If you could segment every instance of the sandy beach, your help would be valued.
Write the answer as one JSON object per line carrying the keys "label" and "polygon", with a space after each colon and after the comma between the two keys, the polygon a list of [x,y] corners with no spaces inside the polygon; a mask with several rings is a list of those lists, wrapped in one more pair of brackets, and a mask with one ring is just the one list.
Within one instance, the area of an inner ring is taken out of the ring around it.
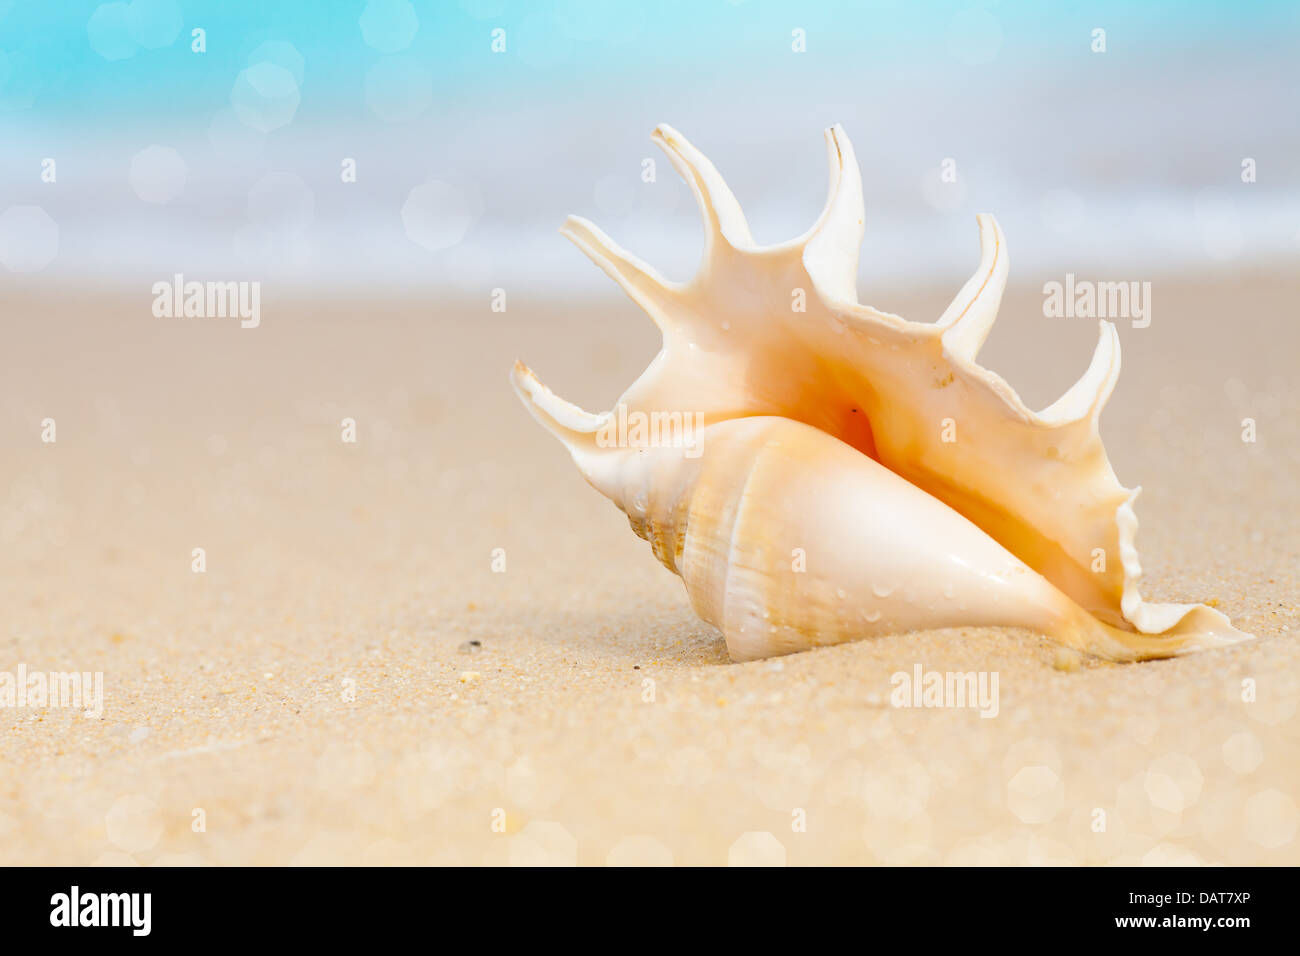
{"label": "sandy beach", "polygon": [[[104,705],[98,718],[69,708],[0,708],[0,862],[8,864],[1046,864],[1300,864],[1300,512],[1296,507],[1300,397],[1294,378],[1300,277],[1208,274],[1154,277],[1151,327],[1121,327],[1124,370],[1101,427],[1119,479],[1144,488],[1138,509],[1146,598],[1212,602],[1257,641],[1171,661],[1121,666],[1083,658],[1030,633],[970,628],[906,635],[748,664],[730,664],[720,635],[693,615],[682,587],[521,408],[506,379],[517,356],[567,399],[603,411],[657,352],[657,331],[622,298],[576,301],[512,291],[508,313],[437,295],[306,297],[267,283],[256,330],[225,319],[155,319],[148,292],[9,282],[0,297],[7,333],[0,400],[0,670],[103,672]],[[1041,408],[1085,369],[1097,334],[1094,321],[1043,318],[1042,278],[1020,275],[981,359]],[[999,713],[891,707],[891,674],[914,669],[999,673]],[[861,289],[862,300],[920,321],[936,318],[965,276],[945,286]],[[341,441],[343,419],[356,421],[356,443]],[[58,440],[42,442],[43,419],[55,419]],[[1241,440],[1246,417],[1256,421],[1256,441]]]}

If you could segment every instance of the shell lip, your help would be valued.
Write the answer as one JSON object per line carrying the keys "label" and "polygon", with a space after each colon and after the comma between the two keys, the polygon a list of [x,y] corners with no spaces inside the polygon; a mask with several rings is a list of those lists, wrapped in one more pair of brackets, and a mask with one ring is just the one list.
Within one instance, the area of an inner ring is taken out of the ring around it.
{"label": "shell lip", "polygon": [[610,413],[593,414],[555,394],[550,388],[543,384],[533,371],[520,360],[516,359],[510,373],[511,383],[523,403],[541,424],[568,444],[568,436],[582,436],[594,434],[609,421]]}

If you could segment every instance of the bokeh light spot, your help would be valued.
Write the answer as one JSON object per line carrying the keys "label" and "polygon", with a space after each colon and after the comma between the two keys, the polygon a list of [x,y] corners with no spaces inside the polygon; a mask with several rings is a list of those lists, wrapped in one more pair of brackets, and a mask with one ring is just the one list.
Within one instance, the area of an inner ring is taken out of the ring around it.
{"label": "bokeh light spot", "polygon": [[291,42],[277,40],[262,43],[248,56],[247,65],[251,67],[263,63],[269,63],[287,70],[293,77],[298,87],[302,86],[305,76],[305,58]]}
{"label": "bokeh light spot", "polygon": [[751,832],[745,833],[732,844],[728,853],[728,867],[752,867],[771,866],[782,867],[786,865],[786,849],[774,835],[767,831]]}
{"label": "bokeh light spot", "polygon": [[1064,807],[1065,790],[1063,782],[1055,771],[1047,766],[1024,766],[1007,783],[1007,802],[1009,808],[1021,822],[1032,824],[1047,823]]}
{"label": "bokeh light spot", "polygon": [[362,14],[359,22],[363,38],[367,45],[384,53],[394,53],[406,49],[411,45],[418,30],[419,22],[413,5],[407,0],[370,0]]}
{"label": "bokeh light spot", "polygon": [[8,208],[0,217],[0,263],[13,273],[33,273],[41,270],[57,256],[59,248],[59,228],[52,218],[40,207],[35,205],[17,205]]}
{"label": "bokeh light spot", "polygon": [[429,251],[437,251],[452,247],[460,242],[482,213],[482,204],[476,192],[466,189],[460,189],[441,181],[430,181],[412,189],[402,209],[402,219],[407,235],[411,240]]}
{"label": "bokeh light spot", "polygon": [[240,122],[267,134],[292,122],[300,101],[300,94],[293,74],[283,67],[271,62],[260,62],[240,72],[231,91],[231,104]]}
{"label": "bokeh light spot", "polygon": [[1248,732],[1236,733],[1224,743],[1222,748],[1223,758],[1228,767],[1238,774],[1247,774],[1258,768],[1263,760],[1263,750],[1260,742],[1256,736]]}
{"label": "bokeh light spot", "polygon": [[138,44],[132,35],[131,26],[132,19],[129,4],[121,2],[99,5],[92,14],[87,24],[87,32],[91,48],[106,60],[113,61],[129,58],[137,52]]}
{"label": "bokeh light spot", "polygon": [[1195,760],[1180,754],[1168,754],[1152,762],[1144,778],[1144,788],[1153,806],[1170,813],[1180,813],[1194,805],[1199,798],[1204,778]]}
{"label": "bokeh light spot", "polygon": [[132,189],[142,201],[157,204],[163,204],[171,201],[183,191],[188,175],[188,168],[184,160],[175,149],[154,144],[136,154],[131,161],[129,178]]}
{"label": "bokeh light spot", "polygon": [[117,799],[106,815],[105,828],[108,839],[119,849],[128,853],[137,853],[151,848],[158,842],[163,830],[162,816],[158,806],[152,799],[139,795],[126,795]]}
{"label": "bokeh light spot", "polygon": [[183,17],[177,0],[133,0],[129,5],[127,17],[131,37],[138,45],[147,49],[157,49],[169,46],[175,41],[183,26]]}

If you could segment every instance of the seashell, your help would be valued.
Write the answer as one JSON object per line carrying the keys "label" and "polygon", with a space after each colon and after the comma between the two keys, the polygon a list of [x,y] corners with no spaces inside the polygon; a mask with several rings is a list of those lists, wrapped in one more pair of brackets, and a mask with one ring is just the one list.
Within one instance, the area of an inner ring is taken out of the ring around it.
{"label": "seashell", "polygon": [[1138,592],[1135,497],[1115,478],[1099,435],[1098,419],[1120,372],[1119,340],[1113,324],[1101,320],[1097,347],[1087,371],[1061,398],[1039,413],[1028,409],[1009,385],[975,359],[995,319],[1009,268],[1005,240],[993,216],[979,215],[981,265],[936,323],[915,323],[858,303],[855,279],[865,220],[861,181],[851,144],[839,125],[825,132],[831,175],[827,206],[802,237],[771,247],[754,243],[739,205],[711,163],[674,130],[662,125],[652,134],[696,195],[706,227],[703,263],[690,283],[671,283],[582,218],[569,217],[561,231],[610,276],[661,327],[663,349],[608,413],[590,414],[554,395],[520,362],[513,369],[512,384],[533,416],[564,443],[585,479],[620,507],[663,564],[681,576],[696,614],[722,632],[733,660],[748,660],[863,638],[943,627],[990,625],[1028,628],[1061,643],[1113,661],[1159,658],[1246,639],[1222,614],[1204,605],[1149,603]]}

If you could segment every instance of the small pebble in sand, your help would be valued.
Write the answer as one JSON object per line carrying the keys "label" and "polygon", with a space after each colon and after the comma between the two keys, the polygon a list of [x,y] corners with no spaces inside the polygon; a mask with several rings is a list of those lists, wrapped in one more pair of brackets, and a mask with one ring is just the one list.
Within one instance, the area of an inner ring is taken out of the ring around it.
{"label": "small pebble in sand", "polygon": [[469,683],[478,681],[481,676],[479,672],[473,671],[462,671],[459,676],[460,683]]}
{"label": "small pebble in sand", "polygon": [[1081,656],[1073,649],[1062,647],[1056,649],[1052,667],[1057,670],[1064,672],[1072,672],[1078,670],[1081,664]]}

